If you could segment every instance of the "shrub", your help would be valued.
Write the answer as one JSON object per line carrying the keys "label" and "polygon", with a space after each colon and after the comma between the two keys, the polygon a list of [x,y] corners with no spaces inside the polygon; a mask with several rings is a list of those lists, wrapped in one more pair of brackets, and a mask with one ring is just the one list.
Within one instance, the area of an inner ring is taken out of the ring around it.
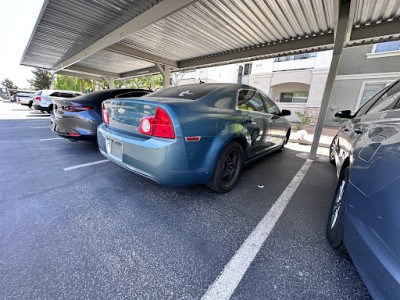
{"label": "shrub", "polygon": [[299,118],[299,122],[298,122],[295,124],[295,128],[296,130],[300,130],[311,123],[311,119],[310,116],[308,116],[307,112],[302,113],[300,112],[295,112],[298,118]]}

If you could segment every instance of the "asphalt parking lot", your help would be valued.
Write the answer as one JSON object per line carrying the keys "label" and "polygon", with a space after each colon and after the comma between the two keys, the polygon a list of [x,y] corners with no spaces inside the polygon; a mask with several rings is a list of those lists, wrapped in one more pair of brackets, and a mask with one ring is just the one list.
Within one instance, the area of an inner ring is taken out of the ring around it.
{"label": "asphalt parking lot", "polygon": [[[306,155],[292,147],[258,161],[243,171],[239,185],[227,194],[216,194],[202,186],[174,189],[166,188],[105,161],[94,143],[80,142],[72,143],[51,133],[48,115],[33,112],[19,105],[0,102],[0,159],[1,163],[0,238],[0,298],[5,299],[198,299],[202,298],[259,223],[286,190],[289,184],[304,164]],[[332,195],[336,182],[334,167],[325,160],[313,162],[270,233],[232,294],[231,299],[370,299],[368,292],[348,256],[330,248],[325,239],[325,225]]]}

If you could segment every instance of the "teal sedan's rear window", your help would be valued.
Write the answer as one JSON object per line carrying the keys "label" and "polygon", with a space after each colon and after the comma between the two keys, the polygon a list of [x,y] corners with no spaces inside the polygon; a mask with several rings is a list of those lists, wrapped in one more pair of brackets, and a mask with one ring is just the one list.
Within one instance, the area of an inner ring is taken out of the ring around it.
{"label": "teal sedan's rear window", "polygon": [[221,86],[213,85],[204,85],[201,84],[193,86],[193,85],[180,86],[162,90],[147,95],[147,97],[151,97],[172,98],[179,98],[187,100],[195,100],[201,98],[210,93],[216,90],[221,88]]}

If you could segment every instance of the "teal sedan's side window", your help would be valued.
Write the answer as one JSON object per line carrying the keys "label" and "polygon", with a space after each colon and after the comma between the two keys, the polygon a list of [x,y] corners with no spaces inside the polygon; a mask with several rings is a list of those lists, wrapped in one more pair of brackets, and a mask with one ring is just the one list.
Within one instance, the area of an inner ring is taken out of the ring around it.
{"label": "teal sedan's side window", "polygon": [[244,89],[239,91],[237,108],[241,110],[256,111],[261,112],[265,112],[264,102],[262,100],[260,96],[256,91],[252,90],[244,90]]}
{"label": "teal sedan's side window", "polygon": [[274,115],[280,115],[280,111],[276,104],[268,97],[267,96],[263,94],[262,96],[267,108],[267,112]]}

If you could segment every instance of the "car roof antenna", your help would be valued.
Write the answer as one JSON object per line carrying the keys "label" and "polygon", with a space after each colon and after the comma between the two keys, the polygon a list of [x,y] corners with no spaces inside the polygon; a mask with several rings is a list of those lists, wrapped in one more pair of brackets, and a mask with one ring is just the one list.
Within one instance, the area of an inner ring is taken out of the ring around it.
{"label": "car roof antenna", "polygon": [[200,79],[202,78],[199,78],[199,84],[206,83]]}

